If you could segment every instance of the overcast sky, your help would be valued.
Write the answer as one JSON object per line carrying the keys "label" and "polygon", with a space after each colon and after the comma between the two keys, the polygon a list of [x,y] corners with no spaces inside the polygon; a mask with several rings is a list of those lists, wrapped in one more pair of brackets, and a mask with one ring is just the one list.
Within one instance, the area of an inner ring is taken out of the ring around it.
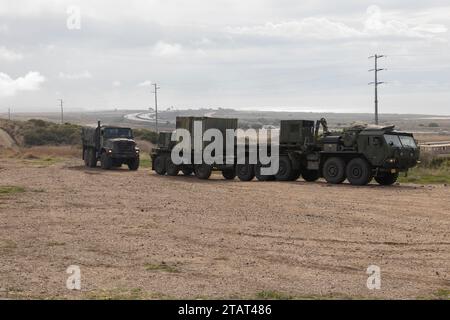
{"label": "overcast sky", "polygon": [[[159,95],[160,106],[177,108],[226,107],[241,109],[353,112],[373,112],[373,87],[368,86],[374,74],[368,72],[374,62],[366,57],[375,53],[388,55],[380,61],[380,67],[389,69],[380,73],[380,80],[388,83],[380,87],[380,112],[402,113],[450,114],[450,4],[448,0],[409,1],[391,0],[368,2],[360,0],[332,1],[310,0],[128,0],[124,1],[98,0],[0,0],[0,113],[12,105],[15,111],[56,111],[57,99],[64,98],[67,110],[81,110],[154,107],[150,84],[157,81],[161,88]],[[81,17],[78,30],[77,7]]]}

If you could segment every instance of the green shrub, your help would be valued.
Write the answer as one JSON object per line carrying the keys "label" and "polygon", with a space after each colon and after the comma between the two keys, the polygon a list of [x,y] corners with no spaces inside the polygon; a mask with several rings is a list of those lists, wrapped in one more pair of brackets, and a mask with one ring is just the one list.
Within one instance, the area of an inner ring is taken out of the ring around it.
{"label": "green shrub", "polygon": [[37,119],[32,119],[21,124],[21,132],[23,136],[24,145],[31,146],[54,145],[76,145],[81,143],[81,127],[77,125],[67,123],[65,124],[57,124]]}
{"label": "green shrub", "polygon": [[154,144],[157,144],[158,142],[158,134],[155,132],[145,129],[135,129],[133,130],[134,136],[135,138],[141,140],[148,141]]}

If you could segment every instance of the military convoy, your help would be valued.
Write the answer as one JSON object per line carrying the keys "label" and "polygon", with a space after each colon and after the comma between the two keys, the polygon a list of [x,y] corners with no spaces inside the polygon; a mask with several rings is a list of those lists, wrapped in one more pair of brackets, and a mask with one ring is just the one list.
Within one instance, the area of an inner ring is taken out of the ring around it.
{"label": "military convoy", "polygon": [[[339,184],[347,180],[353,185],[366,185],[374,179],[381,185],[390,185],[396,182],[400,172],[406,172],[417,164],[419,157],[419,150],[412,134],[395,130],[393,126],[377,126],[363,125],[350,127],[341,132],[330,132],[325,119],[314,122],[307,120],[286,120],[280,122],[279,145],[279,171],[274,175],[262,175],[260,170],[263,166],[258,159],[258,163],[254,164],[249,163],[237,164],[236,155],[233,161],[222,161],[210,164],[203,163],[194,165],[188,164],[175,165],[171,159],[171,152],[177,142],[171,141],[171,133],[166,132],[160,133],[158,146],[151,151],[152,169],[160,175],[176,176],[181,170],[185,176],[194,173],[199,179],[208,179],[214,170],[221,171],[224,179],[234,179],[237,175],[240,180],[249,181],[256,177],[260,181],[276,180],[281,181],[296,181],[300,176],[306,181],[311,182],[323,177],[328,183]],[[186,129],[193,135],[193,121],[201,121],[203,129],[215,128],[222,132],[228,129],[236,129],[238,125],[237,119],[178,117],[176,129]],[[324,128],[319,136],[320,127]]]}
{"label": "military convoy", "polygon": [[92,168],[97,166],[99,160],[102,168],[107,170],[113,167],[119,167],[126,164],[130,170],[138,170],[140,161],[140,151],[134,140],[132,129],[108,126],[102,126],[99,121],[97,127],[93,128],[90,127],[82,128],[82,157],[86,166]]}

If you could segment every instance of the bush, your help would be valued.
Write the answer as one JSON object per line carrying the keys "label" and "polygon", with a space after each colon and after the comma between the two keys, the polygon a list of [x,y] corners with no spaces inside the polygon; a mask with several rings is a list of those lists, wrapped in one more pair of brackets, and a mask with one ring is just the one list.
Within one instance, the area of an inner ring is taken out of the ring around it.
{"label": "bush", "polygon": [[432,122],[434,123],[429,123],[428,127],[432,128],[436,128],[439,127],[439,124],[437,123]]}
{"label": "bush", "polygon": [[32,119],[22,124],[20,130],[23,137],[23,141],[26,146],[58,145],[76,145],[81,143],[81,128],[80,126],[67,123],[65,124],[57,124],[36,119]]}
{"label": "bush", "polygon": [[134,136],[137,140],[138,139],[150,142],[154,144],[157,144],[158,142],[158,134],[155,132],[145,129],[135,129],[133,130]]}

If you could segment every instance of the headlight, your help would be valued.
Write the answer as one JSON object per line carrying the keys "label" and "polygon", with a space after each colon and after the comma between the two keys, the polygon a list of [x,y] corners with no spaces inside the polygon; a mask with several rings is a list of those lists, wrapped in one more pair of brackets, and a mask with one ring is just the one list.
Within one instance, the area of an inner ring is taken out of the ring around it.
{"label": "headlight", "polygon": [[108,153],[112,153],[113,152],[110,148],[108,151]]}
{"label": "headlight", "polygon": [[389,158],[391,159],[387,159],[386,162],[391,163],[395,163],[396,161],[396,159],[394,158]]}

